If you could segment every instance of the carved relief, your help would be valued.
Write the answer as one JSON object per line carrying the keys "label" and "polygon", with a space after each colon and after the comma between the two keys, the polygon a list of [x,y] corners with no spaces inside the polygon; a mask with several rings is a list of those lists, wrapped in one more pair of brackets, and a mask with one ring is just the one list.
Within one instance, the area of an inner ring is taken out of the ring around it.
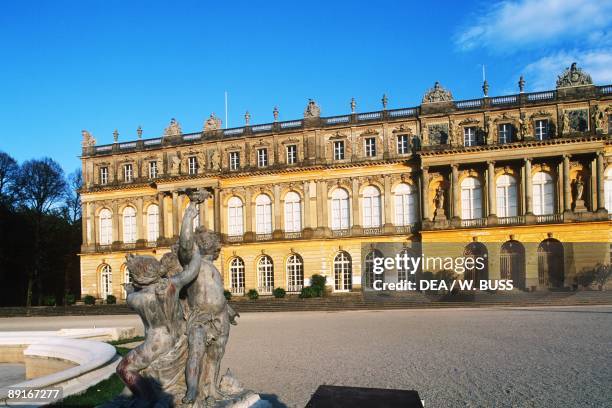
{"label": "carved relief", "polygon": [[181,126],[180,125],[176,120],[175,118],[172,118],[170,122],[168,127],[165,128],[164,133],[164,137],[178,136],[182,134]]}
{"label": "carved relief", "polygon": [[440,83],[436,81],[433,88],[428,90],[423,97],[422,102],[424,104],[429,103],[442,102],[446,102],[454,100],[451,92],[443,88]]}
{"label": "carved relief", "polygon": [[320,108],[314,100],[310,99],[309,100],[308,104],[306,107],[304,113],[304,118],[316,118],[320,117],[321,112]]}
{"label": "carved relief", "polygon": [[214,111],[206,121],[205,121],[203,129],[206,132],[221,129],[222,125],[222,120],[217,117],[216,117]]}
{"label": "carved relief", "polygon": [[449,125],[445,123],[441,123],[439,124],[431,124],[427,126],[428,143],[431,145],[443,145],[449,143]]}
{"label": "carved relief", "polygon": [[558,77],[556,84],[557,88],[578,86],[585,85],[592,85],[592,80],[590,75],[584,72],[583,72],[581,68],[577,68],[577,64],[574,62],[560,75]]}
{"label": "carved relief", "polygon": [[96,142],[95,138],[86,130],[82,130],[82,147],[87,148],[85,147],[90,147],[95,146]]}

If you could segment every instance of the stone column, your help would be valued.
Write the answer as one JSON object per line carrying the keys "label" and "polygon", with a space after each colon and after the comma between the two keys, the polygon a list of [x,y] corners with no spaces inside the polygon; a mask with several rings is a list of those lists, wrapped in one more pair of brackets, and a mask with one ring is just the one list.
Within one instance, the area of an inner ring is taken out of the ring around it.
{"label": "stone column", "polygon": [[353,229],[361,229],[361,220],[359,216],[360,203],[359,190],[359,180],[356,178],[352,178],[352,214],[351,218]]}
{"label": "stone column", "polygon": [[531,158],[525,158],[524,161],[525,185],[525,194],[526,210],[525,215],[533,215],[533,187],[532,183]]}
{"label": "stone column", "polygon": [[303,200],[301,205],[303,214],[303,222],[302,229],[311,228],[310,213],[310,203],[309,182],[304,180],[303,185]]}
{"label": "stone column", "polygon": [[386,230],[391,230],[387,232],[390,232],[393,230],[393,211],[394,207],[393,202],[393,198],[391,190],[391,177],[388,175],[384,175],[384,193],[381,204],[383,207],[383,217],[382,224]]}
{"label": "stone column", "polygon": [[458,170],[458,164],[451,164],[452,176],[452,219],[460,219],[460,198]]}
{"label": "stone column", "polygon": [[89,237],[92,239],[87,240],[89,244],[97,245],[98,241],[98,229],[96,221],[96,204],[92,202],[87,205],[88,209],[88,213],[89,223],[91,230]]}
{"label": "stone column", "polygon": [[429,180],[428,167],[423,167],[421,173],[421,201],[422,201],[421,205],[422,221],[430,221],[429,210]]}
{"label": "stone column", "polygon": [[321,225],[326,232],[329,228],[329,222],[328,207],[329,209],[328,200],[328,185],[326,181],[321,181],[321,199],[320,203],[322,208],[322,221]]}
{"label": "stone column", "polygon": [[144,215],[143,201],[142,197],[138,197],[136,201],[136,219],[137,237],[137,241],[144,241],[145,238],[144,231],[143,219]]}
{"label": "stone column", "polygon": [[164,200],[165,194],[161,192],[157,194],[158,207],[159,211],[158,226],[158,239],[162,237],[162,239],[166,237],[165,228],[165,209]]}
{"label": "stone column", "polygon": [[284,230],[284,226],[282,223],[283,218],[282,213],[284,212],[284,208],[282,206],[280,195],[281,195],[280,186],[276,184],[273,186],[273,190],[274,198],[273,196],[274,210],[273,208],[274,215],[273,238],[283,238],[282,231]]}
{"label": "stone column", "polygon": [[174,191],[176,192],[172,192],[172,237],[178,237],[179,233],[179,212],[178,208],[179,204],[178,196],[178,192]]}
{"label": "stone column", "polygon": [[209,213],[208,208],[208,200],[205,200],[200,206],[200,222],[202,226],[208,230],[209,229],[208,214]]}
{"label": "stone column", "polygon": [[221,213],[221,201],[220,188],[215,186],[214,191],[214,231],[218,233],[221,233],[222,229],[221,224],[221,218],[222,220]]}
{"label": "stone column", "polygon": [[605,202],[604,177],[604,152],[598,152],[596,159],[596,167],[597,189],[597,211],[599,212],[606,213]]}
{"label": "stone column", "polygon": [[113,228],[112,235],[113,242],[115,242],[122,241],[122,237],[119,230],[120,226],[118,208],[118,203],[116,202],[112,202],[112,224]]}
{"label": "stone column", "polygon": [[488,201],[488,214],[489,218],[496,218],[496,197],[495,174],[495,161],[487,161],[487,179]]}
{"label": "stone column", "polygon": [[252,208],[252,193],[251,189],[247,187],[245,190],[245,198],[246,202],[244,204],[245,216],[244,225],[245,239],[254,239],[253,233],[254,229],[254,220]]}
{"label": "stone column", "polygon": [[563,164],[562,168],[563,184],[563,190],[564,212],[571,212],[571,196],[570,173],[570,155],[563,155]]}
{"label": "stone column", "polygon": [[88,208],[88,204],[86,203],[82,203],[81,206],[82,229],[82,245],[87,245],[89,244],[88,235],[90,232],[87,224],[89,219]]}

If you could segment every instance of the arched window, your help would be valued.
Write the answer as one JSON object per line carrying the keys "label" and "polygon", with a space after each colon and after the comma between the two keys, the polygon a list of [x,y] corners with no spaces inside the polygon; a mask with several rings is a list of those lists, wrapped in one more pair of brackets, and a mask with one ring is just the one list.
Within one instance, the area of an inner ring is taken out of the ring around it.
{"label": "arched window", "polygon": [[231,292],[234,294],[244,294],[245,283],[244,270],[244,261],[240,258],[236,257],[230,261],[230,278]]}
{"label": "arched window", "polygon": [[351,258],[349,254],[343,251],[335,256],[333,265],[334,267],[334,287],[335,291],[350,291],[352,288],[352,267]]}
{"label": "arched window", "polygon": [[112,294],[112,272],[111,268],[108,264],[104,264],[101,268],[101,272],[100,279],[101,277],[100,288],[100,297],[105,300],[107,296]]}
{"label": "arched window", "polygon": [[259,260],[257,265],[258,279],[258,291],[263,294],[269,294],[273,292],[274,286],[274,272],[273,263],[272,259],[268,256],[262,256]]}
{"label": "arched window", "polygon": [[290,191],[285,196],[284,212],[285,222],[285,232],[297,232],[301,231],[301,203],[300,196],[296,192]]}
{"label": "arched window", "polygon": [[241,199],[233,195],[228,201],[228,235],[233,236],[242,236],[244,232],[243,225],[243,203]]}
{"label": "arched window", "polygon": [[379,190],[373,186],[366,186],[363,191],[363,227],[366,228],[379,227],[381,224],[381,199]]}
{"label": "arched window", "polygon": [[136,223],[136,212],[134,208],[128,205],[123,211],[123,243],[133,243],[137,240]]}
{"label": "arched window", "polygon": [[256,199],[256,234],[268,234],[272,233],[272,207],[271,200],[269,196],[264,194],[259,194]]}
{"label": "arched window", "polygon": [[[612,167],[609,167],[605,172],[604,186],[605,198],[605,206],[609,214],[612,214]],[[612,119],[612,115],[610,115],[611,120]]]}
{"label": "arched window", "polygon": [[[416,258],[413,252],[407,248],[406,248],[400,252],[400,256],[401,262],[397,270],[398,276],[398,282],[405,281],[416,282],[416,271],[412,269],[414,265],[407,259],[412,258]],[[419,264],[419,269],[421,269],[420,266]]]}
{"label": "arched window", "polygon": [[111,211],[105,208],[101,210],[99,215],[100,235],[100,245],[110,245],[112,242],[112,216]]}
{"label": "arched window", "polygon": [[303,287],[304,282],[304,278],[303,261],[300,255],[296,254],[291,254],[287,260],[286,269],[287,267],[288,286],[287,288],[288,292],[300,292]]}
{"label": "arched window", "polygon": [[157,241],[159,234],[159,208],[157,205],[153,204],[147,208],[147,241],[152,242]]}
{"label": "arched window", "polygon": [[[374,288],[374,281],[380,280],[384,283],[384,272],[379,274],[374,273],[374,260],[377,258],[383,258],[383,254],[378,250],[372,250],[366,255],[364,264],[365,268],[364,275],[366,288]],[[381,288],[380,284],[376,284],[379,289]]]}
{"label": "arched window", "polygon": [[538,172],[533,177],[533,213],[536,215],[545,215],[554,213],[554,186],[552,176],[545,172]]}
{"label": "arched window", "polygon": [[[128,284],[132,282],[130,272],[126,265],[123,265],[123,282],[124,284]],[[124,287],[122,285],[122,290],[123,298],[125,299],[127,298],[127,294]]]}
{"label": "arched window", "polygon": [[340,230],[349,228],[349,222],[350,218],[349,213],[349,196],[346,190],[341,188],[336,188],[332,193],[332,201],[331,206],[332,230]]}
{"label": "arched window", "polygon": [[394,192],[395,200],[395,226],[406,226],[415,223],[417,219],[416,210],[417,212],[417,197],[413,187],[405,183],[401,183],[396,188]]}
{"label": "arched window", "polygon": [[461,183],[462,219],[475,219],[482,218],[482,190],[480,181],[474,177],[466,177]]}
{"label": "arched window", "polygon": [[497,216],[502,217],[510,217],[518,215],[517,204],[518,200],[517,193],[517,186],[516,179],[508,174],[504,174],[497,178],[496,186]]}

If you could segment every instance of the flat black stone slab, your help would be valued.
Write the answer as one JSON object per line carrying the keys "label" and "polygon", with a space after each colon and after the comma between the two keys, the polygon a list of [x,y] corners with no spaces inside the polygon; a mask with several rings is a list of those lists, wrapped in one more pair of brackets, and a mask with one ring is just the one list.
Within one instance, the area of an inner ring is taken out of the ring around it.
{"label": "flat black stone slab", "polygon": [[306,406],[306,408],[343,408],[347,407],[356,408],[423,408],[418,392],[413,390],[405,390],[387,389],[321,385],[315,392]]}

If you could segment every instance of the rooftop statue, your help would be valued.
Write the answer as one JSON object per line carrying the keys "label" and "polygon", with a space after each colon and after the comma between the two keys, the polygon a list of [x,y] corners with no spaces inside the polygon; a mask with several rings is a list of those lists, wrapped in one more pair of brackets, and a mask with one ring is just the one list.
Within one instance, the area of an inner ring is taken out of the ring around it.
{"label": "rooftop statue", "polygon": [[429,89],[425,94],[422,99],[422,103],[445,102],[452,101],[453,99],[451,92],[443,88],[440,83],[436,81],[433,88]]}
{"label": "rooftop statue", "polygon": [[182,134],[181,126],[180,125],[176,120],[175,118],[172,118],[170,122],[168,127],[164,129],[164,137],[173,136],[178,136]]}
{"label": "rooftop statue", "polygon": [[305,109],[304,114],[304,118],[313,118],[320,117],[321,112],[319,107],[314,100],[310,99],[309,100],[308,104]]}
{"label": "rooftop statue", "polygon": [[222,121],[217,117],[216,116],[214,112],[213,112],[207,120],[205,121],[204,126],[204,132],[209,131],[221,129]]}
{"label": "rooftop statue", "polygon": [[225,300],[222,278],[213,261],[219,257],[220,243],[218,234],[201,227],[193,229],[193,222],[198,213],[198,206],[211,196],[206,190],[188,190],[189,203],[182,221],[178,244],[159,261],[155,257],[127,255],[127,264],[133,283],[125,285],[128,305],[140,315],[145,329],[145,341],[121,359],[116,371],[127,386],[121,396],[108,403],[107,407],[149,406],[162,407],[186,406],[195,407],[229,407],[258,399],[252,391],[244,390],[230,372],[220,378],[219,373],[221,360],[224,354],[231,324],[236,324],[235,319],[238,315]]}
{"label": "rooftop statue", "polygon": [[590,75],[582,71],[579,67],[578,69],[575,61],[571,66],[566,69],[563,74],[559,75],[556,84],[556,88],[577,86],[586,85],[590,85],[593,83]]}
{"label": "rooftop statue", "polygon": [[82,147],[88,147],[95,146],[96,142],[95,138],[91,134],[91,133],[86,130],[82,130]]}

